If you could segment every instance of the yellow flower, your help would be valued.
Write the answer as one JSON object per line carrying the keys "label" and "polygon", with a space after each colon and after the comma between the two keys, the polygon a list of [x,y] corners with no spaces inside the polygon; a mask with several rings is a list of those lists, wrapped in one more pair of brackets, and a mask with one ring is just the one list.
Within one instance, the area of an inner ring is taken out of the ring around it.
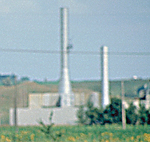
{"label": "yellow flower", "polygon": [[71,141],[75,141],[75,138],[72,136],[71,136],[67,138],[69,139],[67,140]]}
{"label": "yellow flower", "polygon": [[134,140],[134,137],[132,135],[131,140]]}
{"label": "yellow flower", "polygon": [[31,138],[32,141],[34,141],[34,138],[35,134],[31,134],[30,138]]}
{"label": "yellow flower", "polygon": [[5,136],[3,135],[1,135],[1,139],[5,139]]}
{"label": "yellow flower", "polygon": [[139,139],[141,137],[139,135],[135,138]]}
{"label": "yellow flower", "polygon": [[27,134],[29,132],[25,131],[21,131],[21,134]]}
{"label": "yellow flower", "polygon": [[144,133],[144,141],[150,142],[150,134]]}
{"label": "yellow flower", "polygon": [[17,135],[16,133],[16,137],[19,137],[18,133]]}
{"label": "yellow flower", "polygon": [[86,135],[82,133],[81,134],[80,132],[80,136],[83,137]]}
{"label": "yellow flower", "polygon": [[6,137],[6,141],[8,142],[12,142],[11,141],[10,139]]}
{"label": "yellow flower", "polygon": [[61,130],[62,133],[66,133],[65,132],[64,128],[63,130]]}
{"label": "yellow flower", "polygon": [[108,135],[112,137],[114,135],[112,133],[108,133],[110,134]]}

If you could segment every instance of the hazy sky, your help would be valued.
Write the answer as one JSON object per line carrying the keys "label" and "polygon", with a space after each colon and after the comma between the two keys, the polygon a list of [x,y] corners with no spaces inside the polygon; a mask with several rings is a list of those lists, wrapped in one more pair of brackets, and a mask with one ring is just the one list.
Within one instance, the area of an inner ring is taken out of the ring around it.
{"label": "hazy sky", "polygon": [[[72,49],[72,53],[75,51],[90,51],[99,52],[102,45],[108,46],[110,52],[150,52],[150,0],[91,0],[17,0],[0,0],[0,68],[0,73],[14,73],[20,76],[27,76],[33,79],[42,79],[46,78],[49,80],[55,80],[59,79],[60,73],[60,54],[22,53],[5,52],[1,49],[21,49],[44,50],[60,51],[60,7],[69,7],[69,35],[74,48]],[[145,56],[125,55],[124,56],[118,55],[114,55],[110,53],[109,60],[109,75],[110,79],[130,78],[134,75],[144,78],[150,78],[150,55]],[[100,79],[100,55],[70,54],[70,75],[72,80],[95,79]]]}

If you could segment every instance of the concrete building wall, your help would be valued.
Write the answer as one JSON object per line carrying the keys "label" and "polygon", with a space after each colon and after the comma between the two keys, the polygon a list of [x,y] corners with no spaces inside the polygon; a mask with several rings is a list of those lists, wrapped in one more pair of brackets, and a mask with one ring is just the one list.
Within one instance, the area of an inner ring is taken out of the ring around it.
{"label": "concrete building wall", "polygon": [[[56,107],[56,104],[59,98],[59,94],[57,93],[44,93],[42,94],[29,94],[29,107],[25,108],[17,108],[17,124],[20,126],[35,125],[39,125],[39,122],[42,120],[45,124],[49,124],[49,117],[51,112],[53,111],[53,113],[52,122],[57,125],[71,124],[72,125],[76,124],[77,120],[78,120],[77,116],[77,112],[78,108],[76,107]],[[87,99],[84,93],[75,93],[75,105],[77,106],[82,105],[86,105],[87,101]],[[99,105],[99,94],[96,92],[95,92],[88,96],[88,99],[90,99],[93,101],[95,107],[98,107]],[[14,110],[12,107],[9,112],[10,113],[9,116],[10,125],[14,125]],[[54,107],[56,108],[52,108],[52,106]]]}
{"label": "concrete building wall", "polygon": [[42,96],[44,95],[40,94],[29,94],[29,107],[32,108],[41,108],[42,104]]}
{"label": "concrete building wall", "polygon": [[[49,117],[50,117],[50,113],[53,112],[52,122],[57,125],[61,125],[68,124],[72,125],[76,124],[77,120],[78,120],[76,115],[78,108],[71,107],[67,107],[65,108],[33,108],[35,109],[27,108],[18,108],[17,111],[17,122],[18,126],[38,125],[41,120],[46,124],[50,124]],[[15,109],[11,108],[9,114],[10,112],[10,125],[13,126],[14,124],[14,110]]]}
{"label": "concrete building wall", "polygon": [[99,94],[100,93],[94,92],[93,92],[90,97],[90,99],[93,103],[93,106],[99,108],[100,106],[100,102],[99,97],[100,99]]}
{"label": "concrete building wall", "polygon": [[149,109],[150,107],[150,96],[149,93],[146,97],[145,105],[146,109]]}
{"label": "concrete building wall", "polygon": [[74,98],[74,105],[76,106],[85,105],[86,104],[85,95],[84,93],[75,93]]}
{"label": "concrete building wall", "polygon": [[59,98],[59,94],[57,93],[45,93],[39,94],[31,93],[33,94],[29,94],[29,101],[28,99],[29,103],[29,108],[34,108],[49,107],[56,106],[57,102]]}

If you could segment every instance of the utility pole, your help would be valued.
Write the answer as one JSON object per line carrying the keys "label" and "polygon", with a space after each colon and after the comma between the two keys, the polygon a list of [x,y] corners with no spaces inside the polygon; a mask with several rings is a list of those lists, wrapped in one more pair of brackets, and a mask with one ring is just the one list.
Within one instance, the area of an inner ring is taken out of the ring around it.
{"label": "utility pole", "polygon": [[17,78],[15,75],[14,86],[14,125],[15,129],[14,134],[14,142],[16,141],[16,134],[18,130],[17,125]]}
{"label": "utility pole", "polygon": [[123,129],[126,129],[126,116],[124,102],[124,81],[121,81],[121,85],[122,95],[121,99],[122,101],[122,125]]}
{"label": "utility pole", "polygon": [[14,88],[15,92],[14,90],[14,124],[16,128],[17,124],[17,77],[15,77],[15,82],[14,86],[15,84]]}

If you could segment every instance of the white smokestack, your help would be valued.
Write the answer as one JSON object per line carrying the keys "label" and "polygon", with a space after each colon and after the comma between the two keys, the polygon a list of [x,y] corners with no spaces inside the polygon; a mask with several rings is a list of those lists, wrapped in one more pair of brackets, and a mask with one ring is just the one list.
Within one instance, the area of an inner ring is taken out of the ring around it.
{"label": "white smokestack", "polygon": [[101,49],[101,71],[102,85],[102,107],[104,108],[108,105],[110,104],[109,93],[109,88],[108,73],[108,47],[104,46],[102,46]]}
{"label": "white smokestack", "polygon": [[71,86],[69,77],[68,62],[68,45],[69,47],[68,42],[68,9],[66,8],[61,8],[60,10],[61,26],[61,36],[60,34],[61,38],[61,75],[59,85],[59,92],[61,99],[61,105],[62,107],[67,106],[71,106],[73,105],[73,101],[74,99]]}

